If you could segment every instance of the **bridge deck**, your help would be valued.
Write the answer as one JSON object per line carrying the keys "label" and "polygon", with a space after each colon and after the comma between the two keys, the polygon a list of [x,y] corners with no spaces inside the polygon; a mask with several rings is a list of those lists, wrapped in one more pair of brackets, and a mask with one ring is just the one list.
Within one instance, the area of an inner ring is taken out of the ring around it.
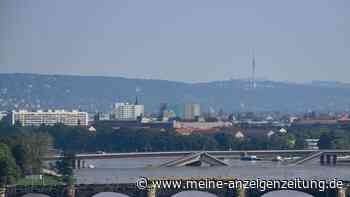
{"label": "bridge deck", "polygon": [[159,166],[162,167],[177,167],[184,166],[192,164],[196,162],[203,162],[207,163],[212,166],[228,166],[229,164],[208,154],[205,152],[201,152],[199,153],[193,154],[185,157],[168,162],[167,162]]}
{"label": "bridge deck", "polygon": [[[95,154],[77,154],[76,157],[78,159],[101,159],[124,158],[147,157],[182,157],[197,153],[197,151],[176,151],[172,152],[144,152],[122,153],[117,153]],[[224,158],[236,156],[239,156],[245,153],[249,155],[289,155],[301,155],[317,153],[320,151],[318,150],[249,150],[245,151],[205,151],[209,154],[218,158]],[[345,154],[350,154],[350,150],[322,150],[322,152],[326,153]],[[55,156],[51,156],[42,158],[45,160],[55,160],[62,159],[63,156],[57,155]]]}
{"label": "bridge deck", "polygon": [[321,156],[323,153],[324,152],[320,151],[318,152],[312,153],[312,154],[299,160],[298,160],[291,164],[292,165],[299,165],[311,160],[312,160]]}

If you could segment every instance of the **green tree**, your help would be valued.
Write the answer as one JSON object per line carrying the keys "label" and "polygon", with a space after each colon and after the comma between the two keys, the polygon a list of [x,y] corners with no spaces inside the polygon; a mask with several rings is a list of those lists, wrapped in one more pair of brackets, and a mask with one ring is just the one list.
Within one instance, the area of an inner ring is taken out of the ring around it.
{"label": "green tree", "polygon": [[318,144],[319,148],[322,149],[335,149],[336,147],[334,140],[334,136],[329,132],[325,133],[323,133],[320,137]]}
{"label": "green tree", "polygon": [[217,141],[218,145],[221,150],[226,150],[233,149],[235,147],[234,136],[232,134],[226,133],[219,133],[214,135],[214,139]]}
{"label": "green tree", "polygon": [[331,131],[330,134],[331,135],[333,139],[333,143],[335,144],[335,148],[338,149],[349,149],[350,147],[350,136],[349,132],[348,132],[344,130],[333,130],[335,131]]}
{"label": "green tree", "polygon": [[14,183],[20,175],[19,171],[16,165],[15,159],[13,157],[9,147],[5,144],[0,143],[0,183],[1,185],[10,184]]}
{"label": "green tree", "polygon": [[29,132],[22,134],[19,138],[19,143],[26,152],[26,153],[28,160],[27,162],[30,173],[37,174],[41,172],[42,164],[43,164],[42,159],[48,152],[49,146],[51,146],[52,142],[52,138],[51,137],[48,133],[36,131],[31,131],[33,132]]}
{"label": "green tree", "polygon": [[56,162],[56,167],[59,173],[59,174],[63,175],[65,183],[72,184],[74,181],[74,177],[73,179],[74,172],[73,165],[76,159],[76,155],[73,153],[69,152],[65,152],[62,159]]}
{"label": "green tree", "polygon": [[18,166],[21,170],[22,174],[24,174],[28,171],[29,167],[28,159],[28,154],[25,148],[22,144],[17,144],[12,148],[12,152],[13,156],[15,159]]}
{"label": "green tree", "polygon": [[303,149],[307,148],[307,141],[306,143],[305,138],[301,137],[297,136],[299,137],[296,137],[295,143],[295,147],[293,148],[298,149]]}
{"label": "green tree", "polygon": [[296,142],[295,138],[293,134],[285,133],[279,133],[272,135],[270,140],[269,143],[270,148],[275,149],[290,149],[294,148]]}

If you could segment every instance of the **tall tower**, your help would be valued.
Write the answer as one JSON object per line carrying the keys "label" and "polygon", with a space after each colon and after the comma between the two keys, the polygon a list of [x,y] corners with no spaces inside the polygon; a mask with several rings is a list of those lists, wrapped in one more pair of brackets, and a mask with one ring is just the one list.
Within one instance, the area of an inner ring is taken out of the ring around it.
{"label": "tall tower", "polygon": [[137,94],[136,96],[134,105],[138,105],[139,103]]}
{"label": "tall tower", "polygon": [[251,88],[254,89],[256,88],[256,80],[255,75],[256,69],[255,58],[255,54],[253,49],[252,62],[252,73],[251,84]]}

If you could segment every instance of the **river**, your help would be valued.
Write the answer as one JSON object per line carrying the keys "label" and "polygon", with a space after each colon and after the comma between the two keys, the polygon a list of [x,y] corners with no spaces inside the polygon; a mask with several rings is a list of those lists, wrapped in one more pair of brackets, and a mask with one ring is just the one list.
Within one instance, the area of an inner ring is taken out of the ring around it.
{"label": "river", "polygon": [[[321,166],[318,161],[310,161],[302,165],[292,167],[283,165],[279,162],[263,161],[252,161],[230,160],[226,160],[231,166],[213,167],[156,167],[161,164],[176,159],[175,157],[155,157],[153,158],[128,158],[118,159],[96,160],[88,160],[85,164],[96,167],[93,170],[88,168],[76,170],[75,173],[78,184],[105,183],[135,183],[139,177],[204,177],[218,176],[225,177],[236,177],[240,179],[290,179],[299,178],[312,180],[313,179],[331,179],[335,178],[340,179],[350,180],[350,165]],[[293,191],[280,191],[268,193],[263,197],[305,197],[311,195]],[[212,197],[211,194],[195,192],[188,192],[176,195],[176,197]],[[99,194],[98,197],[124,197],[123,195],[110,193]]]}

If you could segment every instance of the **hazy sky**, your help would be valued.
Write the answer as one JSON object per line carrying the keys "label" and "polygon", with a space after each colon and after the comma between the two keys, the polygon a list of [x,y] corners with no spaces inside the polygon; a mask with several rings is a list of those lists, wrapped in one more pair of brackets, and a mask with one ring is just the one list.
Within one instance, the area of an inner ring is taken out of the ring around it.
{"label": "hazy sky", "polygon": [[257,77],[278,80],[300,81],[311,80],[334,80],[350,82],[350,0],[190,0],[93,0],[59,0],[55,1],[41,0],[26,1],[22,0],[0,0],[0,72],[19,72],[118,76],[142,78],[152,78],[185,81],[207,81],[249,77],[251,72],[251,52],[255,49],[257,69]]}

